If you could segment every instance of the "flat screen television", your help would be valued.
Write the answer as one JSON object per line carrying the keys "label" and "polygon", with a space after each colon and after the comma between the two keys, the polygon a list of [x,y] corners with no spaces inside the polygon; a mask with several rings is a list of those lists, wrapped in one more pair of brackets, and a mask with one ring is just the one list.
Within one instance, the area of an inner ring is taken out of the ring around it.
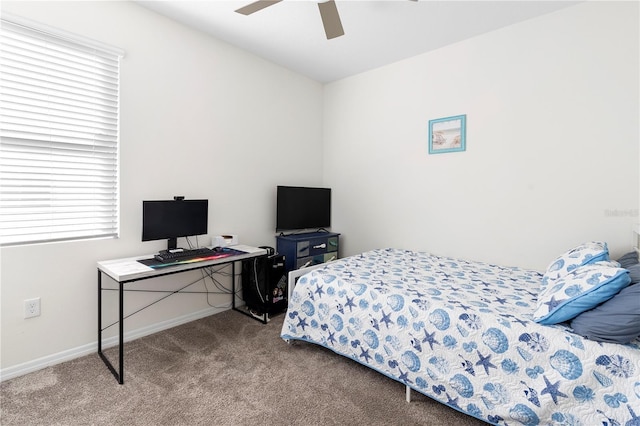
{"label": "flat screen television", "polygon": [[329,228],[331,225],[331,188],[306,187],[288,186],[277,186],[276,231],[292,231],[310,229],[316,229]]}
{"label": "flat screen television", "polygon": [[142,236],[142,241],[162,240],[167,239],[167,249],[170,250],[177,248],[177,238],[207,234],[208,230],[208,199],[192,200],[176,199],[174,200],[165,200],[143,201]]}

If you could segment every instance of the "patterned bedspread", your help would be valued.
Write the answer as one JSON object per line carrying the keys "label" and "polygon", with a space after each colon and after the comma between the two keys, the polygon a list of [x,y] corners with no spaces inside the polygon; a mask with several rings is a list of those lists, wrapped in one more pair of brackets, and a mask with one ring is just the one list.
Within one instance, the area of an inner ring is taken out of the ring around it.
{"label": "patterned bedspread", "polygon": [[432,398],[486,422],[499,425],[535,425],[640,426],[640,340],[624,345],[588,341],[561,325],[543,326],[532,321],[542,275],[534,271],[441,257],[418,252],[394,249],[381,249],[338,260],[310,272],[299,279],[291,298],[281,335],[286,340],[302,340],[321,345],[372,368]]}

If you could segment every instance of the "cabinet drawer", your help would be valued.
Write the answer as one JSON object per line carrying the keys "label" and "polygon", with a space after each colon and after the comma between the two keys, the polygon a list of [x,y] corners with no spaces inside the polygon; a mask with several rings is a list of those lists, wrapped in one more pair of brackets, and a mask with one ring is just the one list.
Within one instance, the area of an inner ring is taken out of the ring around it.
{"label": "cabinet drawer", "polygon": [[337,251],[333,251],[333,252],[326,253],[323,257],[324,257],[323,262],[329,262],[337,259],[338,257],[338,253]]}
{"label": "cabinet drawer", "polygon": [[325,262],[325,255],[316,255],[314,256],[310,256],[302,258],[298,258],[296,262],[296,269],[303,267],[307,267],[323,263]]}
{"label": "cabinet drawer", "polygon": [[327,252],[337,252],[338,250],[338,236],[333,236],[335,237],[331,237],[327,238],[327,242],[328,246],[327,248]]}
{"label": "cabinet drawer", "polygon": [[309,256],[310,252],[309,251],[309,246],[310,242],[308,240],[304,241],[301,241],[297,242],[296,247],[297,247],[296,256],[297,258]]}
{"label": "cabinet drawer", "polygon": [[308,241],[309,245],[309,255],[313,256],[314,255],[322,254],[326,253],[329,249],[328,238],[324,237],[319,238],[315,238]]}
{"label": "cabinet drawer", "polygon": [[335,260],[339,257],[337,252],[330,252],[328,253],[322,254],[300,258],[296,259],[296,269],[303,267],[307,267],[327,262]]}

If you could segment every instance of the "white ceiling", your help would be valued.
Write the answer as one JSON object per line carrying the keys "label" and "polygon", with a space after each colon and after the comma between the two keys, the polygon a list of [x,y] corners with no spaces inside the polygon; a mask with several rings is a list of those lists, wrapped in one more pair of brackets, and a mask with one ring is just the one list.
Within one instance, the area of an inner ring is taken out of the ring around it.
{"label": "white ceiling", "polygon": [[251,52],[270,61],[323,83],[333,81],[426,52],[484,33],[573,5],[577,1],[536,1],[514,0],[507,1],[359,0],[335,0],[346,35],[330,40],[326,39],[316,0],[286,0],[247,16],[233,12],[254,0],[174,0],[150,1],[136,0],[140,5],[212,35],[216,38]]}

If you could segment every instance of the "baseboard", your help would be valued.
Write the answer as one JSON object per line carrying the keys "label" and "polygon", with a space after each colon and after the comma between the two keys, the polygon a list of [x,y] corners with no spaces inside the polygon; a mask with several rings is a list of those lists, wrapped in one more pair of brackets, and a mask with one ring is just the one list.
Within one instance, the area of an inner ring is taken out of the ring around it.
{"label": "baseboard", "polygon": [[[84,345],[40,358],[0,370],[0,382],[24,375],[54,365],[97,352],[97,341]],[[215,314],[222,312],[231,308],[208,308],[203,310],[185,315],[138,329],[127,332],[125,332],[124,338],[125,342],[134,340],[164,330],[196,320]],[[102,345],[103,349],[118,345],[118,336],[113,336],[103,340]]]}

